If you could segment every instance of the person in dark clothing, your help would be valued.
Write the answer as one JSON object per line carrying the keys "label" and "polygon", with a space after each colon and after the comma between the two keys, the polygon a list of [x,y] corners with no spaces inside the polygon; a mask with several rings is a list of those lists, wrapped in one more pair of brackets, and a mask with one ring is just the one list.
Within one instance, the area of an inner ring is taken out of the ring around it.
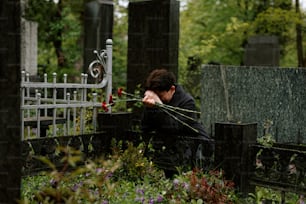
{"label": "person in dark clothing", "polygon": [[153,155],[153,160],[159,165],[170,171],[173,175],[176,166],[191,168],[196,167],[196,160],[200,157],[207,158],[212,156],[214,148],[214,141],[206,132],[202,124],[198,122],[195,102],[192,96],[186,92],[184,90],[180,85],[176,84],[176,79],[173,73],[165,69],[156,69],[150,73],[145,82],[145,90],[144,97],[142,101],[145,106],[142,121],[142,130],[145,135],[154,132],[152,139],[150,138],[154,148],[158,153]]}

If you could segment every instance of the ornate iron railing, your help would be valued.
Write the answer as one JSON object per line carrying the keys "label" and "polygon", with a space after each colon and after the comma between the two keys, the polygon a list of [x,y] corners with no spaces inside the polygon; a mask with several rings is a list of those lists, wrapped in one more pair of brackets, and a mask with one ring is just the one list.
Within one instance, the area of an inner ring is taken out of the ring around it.
{"label": "ornate iron railing", "polygon": [[[53,73],[53,78],[51,82],[48,82],[48,77],[45,73],[43,82],[36,82],[30,81],[30,75],[22,71],[21,90],[21,112],[22,140],[24,140],[33,137],[33,127],[35,128],[34,137],[46,136],[46,132],[50,125],[52,125],[52,136],[57,136],[57,124],[63,124],[63,135],[72,135],[85,134],[86,112],[88,110],[92,110],[92,121],[93,131],[96,132],[97,128],[97,110],[101,105],[96,90],[100,90],[105,89],[105,100],[108,104],[112,89],[112,40],[108,39],[106,42],[106,50],[94,51],[98,58],[89,65],[89,72],[92,77],[95,78],[97,83],[92,84],[88,83],[88,74],[81,74],[81,83],[68,83],[67,80],[68,76],[64,74],[63,83],[57,83],[57,74]],[[92,97],[87,97],[90,92],[92,93]],[[27,131],[25,131],[25,127],[27,127]]]}
{"label": "ornate iron railing", "polygon": [[250,184],[253,185],[267,187],[278,190],[288,192],[293,192],[299,194],[305,194],[306,190],[306,145],[284,144],[275,143],[272,147],[260,145],[255,145],[251,146],[253,157],[253,161],[251,164],[254,171],[250,178]]}

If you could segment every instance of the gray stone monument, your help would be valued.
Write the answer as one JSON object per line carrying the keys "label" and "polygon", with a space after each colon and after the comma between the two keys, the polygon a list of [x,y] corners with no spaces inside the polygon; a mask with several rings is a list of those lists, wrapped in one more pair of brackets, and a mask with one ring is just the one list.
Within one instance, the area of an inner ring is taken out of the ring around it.
{"label": "gray stone monument", "polygon": [[179,37],[179,2],[176,0],[148,0],[146,1],[137,1],[129,3],[129,11],[128,18],[129,16],[128,29],[128,50],[127,85],[128,92],[133,92],[138,84],[142,84],[148,73],[153,69],[162,67],[170,70],[177,74],[178,70],[178,45]]}
{"label": "gray stone monument", "polygon": [[38,72],[37,67],[37,45],[38,41],[37,36],[38,23],[37,22],[29,21],[22,19],[21,24],[21,30],[22,34],[21,39],[21,69],[24,70],[32,76],[36,76]]}
{"label": "gray stone monument", "polygon": [[305,91],[306,77],[306,69],[302,68],[288,68],[249,66],[251,67],[205,65],[203,66],[202,75],[201,93],[202,98],[201,102],[201,116],[203,123],[207,128],[207,130],[211,135],[215,132],[213,128],[214,123],[219,122],[246,123],[258,123],[258,137],[264,136],[267,132],[265,131],[267,124],[272,124],[268,132],[275,138],[277,142],[297,143],[301,143],[305,144],[306,138],[306,128],[305,124],[306,114],[306,96]]}
{"label": "gray stone monument", "polygon": [[20,116],[20,75],[21,71],[20,64],[20,60],[21,24],[21,15],[20,2],[18,1],[4,0],[0,4],[0,12],[1,16],[0,21],[0,93],[1,100],[0,105],[0,174],[0,203],[16,203],[16,200],[20,198],[21,170],[21,157]]}
{"label": "gray stone monument", "polygon": [[96,59],[96,58],[93,52],[94,50],[98,50],[105,49],[105,44],[106,40],[112,38],[113,20],[113,0],[96,0],[86,4],[85,8],[84,37],[84,64],[83,71],[87,73],[88,66],[92,61]]}
{"label": "gray stone monument", "polygon": [[[30,76],[31,76],[37,77],[38,71],[37,62],[38,52],[37,54],[38,47],[37,49],[38,41],[38,23],[33,21],[29,21],[23,18],[21,18],[21,34],[22,32],[21,39],[21,70],[23,70],[30,74]],[[28,5],[28,0],[20,0],[20,5],[22,16],[25,15],[25,10],[27,3]]]}
{"label": "gray stone monument", "polygon": [[249,66],[279,66],[280,54],[280,50],[278,40],[279,39],[275,36],[253,36],[249,38],[247,46],[245,48],[244,61],[244,65]]}

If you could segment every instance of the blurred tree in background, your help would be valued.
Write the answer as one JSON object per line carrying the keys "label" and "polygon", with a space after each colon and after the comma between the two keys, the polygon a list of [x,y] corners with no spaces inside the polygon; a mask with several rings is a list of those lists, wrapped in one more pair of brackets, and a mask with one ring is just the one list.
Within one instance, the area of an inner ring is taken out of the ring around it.
{"label": "blurred tree in background", "polygon": [[80,51],[82,48],[82,20],[82,12],[83,4],[87,1],[60,0],[57,2],[50,0],[46,1],[36,0],[28,0],[27,2],[25,13],[25,19],[38,22],[38,61],[39,67],[42,67],[39,73],[42,74],[45,72],[49,74],[54,72],[58,73],[59,78],[61,81],[63,73],[67,73],[69,77],[78,75],[82,56]]}
{"label": "blurred tree in background", "polygon": [[253,0],[229,0],[225,1],[219,0],[215,1],[211,0],[205,1],[188,0],[187,5],[181,14],[180,57],[181,64],[187,64],[188,57],[192,56],[196,56],[201,59],[203,63],[216,62],[223,64],[239,65],[243,64],[243,57],[244,47],[249,37],[255,35],[274,35],[278,37],[282,50],[282,55],[281,66],[297,66],[296,55],[296,25],[304,23],[303,27],[305,28],[305,12],[300,15],[296,11],[292,0],[267,0],[263,1]]}
{"label": "blurred tree in background", "polygon": [[[280,66],[285,67],[305,66],[306,58],[302,50],[305,45],[303,38],[305,31],[305,11],[301,9],[300,0],[293,0],[208,0],[204,1],[192,0],[181,0],[180,31],[179,76],[180,83],[189,84],[192,73],[197,76],[196,71],[202,63],[217,63],[231,65],[243,65],[244,48],[249,37],[255,35],[273,35],[278,37],[281,48],[281,57]],[[44,67],[44,71],[50,73],[55,71],[59,73],[78,74],[82,68],[84,5],[91,0],[59,0],[55,2],[51,0],[29,0],[26,12],[26,18],[39,23],[38,63]],[[114,0],[114,11],[113,45],[114,50],[113,57],[113,80],[114,86],[125,86],[126,80],[127,48],[127,24],[128,0]]]}
{"label": "blurred tree in background", "polygon": [[114,0],[114,4],[115,10],[114,17],[113,40],[113,53],[113,87],[124,87],[126,86],[127,76],[127,53],[128,31],[128,7],[127,9],[128,1],[126,0],[127,1]]}
{"label": "blurred tree in background", "polygon": [[[54,72],[58,73],[60,81],[62,79],[62,75],[65,73],[74,78],[80,76],[83,64],[83,34],[84,12],[85,4],[92,0],[57,0],[59,1],[48,0],[44,1],[40,0],[28,0],[28,3],[26,7],[25,18],[29,20],[38,22],[38,63],[42,70],[40,70],[40,74],[46,73],[50,74]],[[118,0],[114,0],[115,13],[114,17],[113,40],[114,51],[113,56],[113,80],[114,86],[125,86],[126,78],[127,37],[127,7],[120,4]]]}
{"label": "blurred tree in background", "polygon": [[[280,57],[280,66],[285,67],[290,67],[305,66],[305,56],[302,49],[305,44],[302,37],[305,32],[306,21],[305,20],[305,11],[300,10],[299,0],[261,0],[209,0],[205,1],[191,0],[186,0],[186,4],[181,12],[180,33],[180,53],[179,63],[180,77],[181,81],[195,97],[199,97],[199,82],[196,77],[199,77],[199,65],[206,64],[243,65],[244,49],[250,36],[259,35],[273,35],[278,37],[279,43],[281,48]],[[298,59],[298,55],[302,56]]]}

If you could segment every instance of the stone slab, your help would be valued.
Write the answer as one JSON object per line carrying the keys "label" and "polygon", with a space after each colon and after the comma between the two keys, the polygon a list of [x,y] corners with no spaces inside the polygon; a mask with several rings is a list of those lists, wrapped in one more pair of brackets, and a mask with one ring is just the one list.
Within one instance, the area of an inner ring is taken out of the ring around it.
{"label": "stone slab", "polygon": [[273,121],[270,132],[277,141],[298,143],[306,141],[306,96],[305,92],[306,78],[306,69],[300,68],[259,67],[250,67],[205,65],[202,67],[201,102],[201,118],[210,133],[213,134],[213,123],[220,122],[253,123],[258,123],[258,137],[264,136],[264,125],[267,120]]}

